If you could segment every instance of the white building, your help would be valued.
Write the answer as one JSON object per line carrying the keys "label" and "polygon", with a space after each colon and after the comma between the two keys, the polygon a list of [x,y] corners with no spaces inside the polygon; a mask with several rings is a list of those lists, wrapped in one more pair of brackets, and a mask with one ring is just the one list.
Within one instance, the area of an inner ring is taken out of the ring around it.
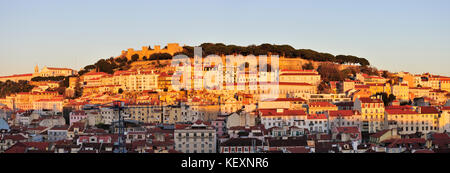
{"label": "white building", "polygon": [[175,150],[185,153],[216,153],[216,130],[212,127],[206,124],[201,121],[197,121],[197,122],[190,126],[183,128],[179,128],[175,129],[174,134],[175,146]]}
{"label": "white building", "polygon": [[261,119],[261,123],[265,126],[266,129],[273,127],[293,126],[304,127],[306,126],[306,112],[302,110],[277,109],[259,109],[258,111]]}

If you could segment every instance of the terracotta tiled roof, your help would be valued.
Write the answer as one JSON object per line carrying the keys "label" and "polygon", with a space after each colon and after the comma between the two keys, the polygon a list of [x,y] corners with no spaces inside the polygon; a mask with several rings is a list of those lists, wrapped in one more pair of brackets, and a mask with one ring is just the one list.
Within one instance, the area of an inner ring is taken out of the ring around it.
{"label": "terracotta tiled roof", "polygon": [[438,109],[436,107],[430,106],[423,106],[421,107],[420,108],[420,112],[423,114],[436,114],[440,113]]}
{"label": "terracotta tiled roof", "polygon": [[282,112],[278,112],[277,109],[260,109],[258,110],[262,115],[263,116],[305,116],[306,114],[306,112],[302,110],[295,110],[283,109],[283,111]]}
{"label": "terracotta tiled roof", "polygon": [[309,107],[336,107],[336,105],[334,105],[329,102],[311,102],[310,104],[309,102]]}
{"label": "terracotta tiled roof", "polygon": [[275,98],[277,99],[272,99],[262,100],[265,101],[283,101],[298,102],[306,102],[306,100],[301,98]]}
{"label": "terracotta tiled roof", "polygon": [[371,137],[378,138],[385,134],[386,133],[390,131],[390,129],[385,129],[387,130],[383,130],[369,136]]}
{"label": "terracotta tiled roof", "polygon": [[34,75],[32,74],[14,74],[16,75],[6,76],[0,76],[0,78],[7,78],[22,77],[28,77]]}
{"label": "terracotta tiled roof", "polygon": [[384,103],[379,99],[374,99],[363,97],[358,99],[362,102],[360,103]]}
{"label": "terracotta tiled roof", "polygon": [[338,132],[339,133],[358,133],[360,132],[358,127],[350,126],[348,127],[336,127],[336,129]]}
{"label": "terracotta tiled roof", "polygon": [[47,67],[47,69],[52,70],[71,70],[73,69],[65,68],[59,68],[51,67]]}
{"label": "terracotta tiled roof", "polygon": [[410,110],[392,109],[387,109],[385,110],[387,114],[394,114],[392,115],[401,114],[418,114],[416,111]]}
{"label": "terracotta tiled roof", "polygon": [[327,119],[326,115],[324,114],[309,114],[307,117],[307,119]]}
{"label": "terracotta tiled roof", "polygon": [[336,111],[329,111],[328,113],[330,117],[346,116],[348,116],[361,115],[359,111],[355,110],[338,110]]}
{"label": "terracotta tiled roof", "polygon": [[4,135],[2,140],[7,140],[18,141],[25,140],[28,138],[23,137],[25,136],[19,135]]}

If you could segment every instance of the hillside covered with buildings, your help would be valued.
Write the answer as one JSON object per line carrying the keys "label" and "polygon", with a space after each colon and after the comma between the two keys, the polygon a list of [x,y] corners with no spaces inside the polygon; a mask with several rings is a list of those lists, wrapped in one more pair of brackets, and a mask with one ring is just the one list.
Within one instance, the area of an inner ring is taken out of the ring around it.
{"label": "hillside covered with buildings", "polygon": [[[450,77],[427,73],[413,74],[406,72],[395,73],[374,68],[367,59],[350,55],[334,55],[306,49],[296,49],[288,45],[273,45],[269,44],[242,46],[207,43],[201,44],[203,58],[214,53],[218,57],[216,62],[228,65],[222,67],[217,64],[180,66],[172,66],[172,57],[182,54],[188,55],[190,63],[194,61],[194,47],[170,43],[166,47],[154,46],[145,46],[140,50],[128,49],[113,57],[100,60],[79,70],[64,68],[45,67],[40,70],[37,65],[33,73],[0,77],[0,152],[11,153],[46,152],[55,153],[105,153],[118,151],[120,134],[118,128],[119,112],[124,119],[126,132],[123,138],[127,152],[150,153],[270,153],[274,152],[293,153],[348,153],[383,152],[392,153],[449,152],[450,136]],[[265,71],[252,71],[252,65],[243,61],[252,54],[258,59],[264,55],[279,55],[278,65],[269,63]],[[207,80],[213,71],[218,71],[220,75],[213,78],[225,84],[210,85]],[[242,55],[245,59],[231,63],[227,60],[226,55]],[[189,81],[184,88],[172,81]],[[120,110],[111,103],[116,101],[123,103]],[[270,98],[264,98],[269,93],[276,93]],[[181,78],[177,72],[187,72]]]}

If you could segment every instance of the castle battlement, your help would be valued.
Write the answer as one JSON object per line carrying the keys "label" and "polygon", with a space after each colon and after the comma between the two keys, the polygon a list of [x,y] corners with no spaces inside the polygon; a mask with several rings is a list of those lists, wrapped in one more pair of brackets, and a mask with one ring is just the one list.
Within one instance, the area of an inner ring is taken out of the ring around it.
{"label": "castle battlement", "polygon": [[173,55],[178,52],[184,51],[183,50],[183,48],[177,43],[169,43],[166,48],[163,49],[162,50],[160,45],[156,45],[155,44],[154,49],[151,49],[147,46],[142,46],[142,50],[135,50],[132,48],[127,49],[126,52],[124,49],[122,52],[122,56],[124,56],[129,60],[131,60],[132,56],[136,54],[139,56],[139,60],[142,60],[144,56],[148,58],[153,54],[158,53],[167,53]]}

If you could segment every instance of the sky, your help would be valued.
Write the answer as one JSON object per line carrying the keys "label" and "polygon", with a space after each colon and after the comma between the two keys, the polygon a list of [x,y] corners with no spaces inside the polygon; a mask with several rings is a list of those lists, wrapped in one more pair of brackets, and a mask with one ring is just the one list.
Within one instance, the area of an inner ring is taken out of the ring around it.
{"label": "sky", "polygon": [[121,51],[131,47],[139,51],[142,46],[159,45],[163,47],[168,43],[179,43],[183,45],[196,46],[206,42],[232,44],[244,46],[263,43],[278,44],[288,44],[298,49],[311,49],[336,55],[353,55],[366,58],[377,68],[394,72],[405,71],[416,73],[430,72],[436,74],[450,76],[450,1],[446,0],[335,0],[294,0],[290,1],[242,0],[179,1],[171,0],[129,0],[125,1],[107,0],[0,0],[0,75],[33,73],[35,65],[53,67],[66,67],[78,70],[101,59],[120,55]]}

